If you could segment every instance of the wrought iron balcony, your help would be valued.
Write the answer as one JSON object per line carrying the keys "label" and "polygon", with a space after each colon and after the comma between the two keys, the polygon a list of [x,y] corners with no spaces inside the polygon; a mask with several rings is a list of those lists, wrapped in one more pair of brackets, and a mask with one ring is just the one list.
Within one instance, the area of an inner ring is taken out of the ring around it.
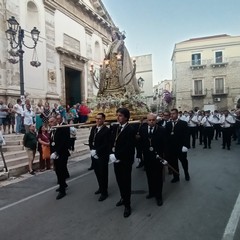
{"label": "wrought iron balcony", "polygon": [[207,89],[198,90],[194,90],[194,88],[191,92],[191,97],[196,97],[200,98],[201,97],[205,97],[207,94]]}
{"label": "wrought iron balcony", "polygon": [[229,59],[225,58],[220,57],[222,58],[217,58],[214,60],[215,61],[211,63],[211,67],[216,68],[222,67],[226,67],[228,64],[228,60]]}
{"label": "wrought iron balcony", "polygon": [[213,89],[211,89],[212,93],[212,96],[221,96],[228,95],[229,91],[229,87],[225,87],[227,88]]}
{"label": "wrought iron balcony", "polygon": [[206,61],[204,60],[198,59],[196,60],[192,60],[190,63],[190,68],[193,69],[202,69],[206,68]]}

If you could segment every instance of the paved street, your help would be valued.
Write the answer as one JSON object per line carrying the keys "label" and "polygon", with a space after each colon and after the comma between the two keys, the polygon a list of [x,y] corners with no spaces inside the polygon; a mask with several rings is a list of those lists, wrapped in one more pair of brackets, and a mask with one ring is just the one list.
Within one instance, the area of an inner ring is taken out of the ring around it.
{"label": "paved street", "polygon": [[[200,146],[189,152],[191,182],[186,182],[182,173],[181,182],[174,184],[170,184],[171,176],[166,176],[163,195],[165,204],[159,208],[153,199],[146,200],[147,188],[145,172],[141,169],[133,168],[133,175],[132,214],[128,219],[123,218],[123,207],[115,207],[115,203],[119,200],[119,196],[112,165],[108,166],[110,170],[109,189],[109,198],[103,202],[97,202],[98,196],[93,194],[97,188],[94,172],[86,171],[90,164],[89,158],[85,158],[81,161],[77,158],[72,160],[69,165],[71,178],[68,182],[69,187],[66,197],[59,201],[55,200],[56,178],[54,172],[45,172],[16,183],[11,184],[0,188],[0,240],[24,240],[28,239],[35,240],[63,240],[68,239],[75,240],[95,239],[102,240],[121,239],[182,240],[221,240],[240,239],[240,230],[237,226],[235,237],[223,238],[224,233],[239,193],[240,171],[240,147],[234,143],[231,151],[221,150],[220,141],[214,141],[211,151]],[[230,224],[230,232],[234,232],[233,226],[239,218],[235,217]]]}

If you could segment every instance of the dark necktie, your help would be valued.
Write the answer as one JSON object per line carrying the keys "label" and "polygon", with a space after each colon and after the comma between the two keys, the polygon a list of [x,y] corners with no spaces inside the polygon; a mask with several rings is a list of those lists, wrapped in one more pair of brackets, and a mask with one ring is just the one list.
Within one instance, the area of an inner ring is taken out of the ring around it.
{"label": "dark necktie", "polygon": [[123,127],[120,125],[119,125],[118,129],[118,133],[120,133]]}
{"label": "dark necktie", "polygon": [[152,137],[153,133],[153,127],[150,127],[149,134],[150,137]]}

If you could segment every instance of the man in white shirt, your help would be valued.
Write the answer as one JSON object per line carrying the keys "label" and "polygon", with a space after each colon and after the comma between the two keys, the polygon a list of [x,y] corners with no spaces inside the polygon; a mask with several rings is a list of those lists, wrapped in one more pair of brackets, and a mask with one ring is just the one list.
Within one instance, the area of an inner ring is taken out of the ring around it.
{"label": "man in white shirt", "polygon": [[21,99],[17,99],[17,104],[15,104],[13,110],[14,108],[16,120],[16,134],[20,134],[21,133],[22,125],[23,112],[22,103]]}
{"label": "man in white shirt", "polygon": [[198,111],[197,115],[198,123],[198,128],[197,126],[198,131],[199,141],[199,145],[202,145],[203,141],[203,127],[201,123],[202,118],[203,120],[204,115],[204,111]]}
{"label": "man in white shirt", "polygon": [[221,130],[220,119],[220,115],[218,111],[216,109],[213,114],[213,118],[215,122],[214,124],[215,136],[215,140],[218,140],[218,137],[221,137]]}
{"label": "man in white shirt", "polygon": [[190,138],[192,137],[192,148],[195,148],[196,136],[197,130],[197,126],[198,122],[197,115],[194,115],[194,113],[191,109],[191,111],[189,111],[189,115],[186,118],[186,120],[188,124],[188,126]]}
{"label": "man in white shirt", "polygon": [[188,112],[186,111],[184,111],[184,114],[180,116],[179,115],[179,119],[187,122],[188,121],[187,117],[188,119]]}
{"label": "man in white shirt", "polygon": [[201,121],[201,125],[203,126],[203,135],[204,147],[202,148],[206,149],[208,145],[209,150],[210,148],[211,150],[211,143],[213,136],[214,132],[213,125],[214,125],[213,121],[213,117],[210,113],[210,110],[206,111],[205,112],[205,116],[203,117]]}
{"label": "man in white shirt", "polygon": [[27,103],[26,106],[26,108],[23,113],[24,121],[24,125],[26,133],[30,132],[29,131],[29,127],[33,124],[33,118],[35,117],[35,113],[31,110],[31,105]]}
{"label": "man in white shirt", "polygon": [[226,149],[225,148],[227,144],[227,149],[230,150],[231,143],[232,129],[232,125],[233,123],[234,125],[235,121],[231,115],[230,115],[228,110],[225,110],[223,115],[221,116],[220,121],[222,127],[223,139],[222,145],[222,149]]}

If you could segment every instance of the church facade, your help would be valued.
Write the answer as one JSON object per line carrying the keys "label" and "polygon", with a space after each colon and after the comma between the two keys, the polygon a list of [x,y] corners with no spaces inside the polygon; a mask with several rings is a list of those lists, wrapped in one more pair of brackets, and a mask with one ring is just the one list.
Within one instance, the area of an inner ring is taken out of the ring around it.
{"label": "church facade", "polygon": [[[89,96],[97,95],[90,73],[90,67],[93,63],[97,68],[101,63],[104,58],[104,53],[111,42],[111,28],[115,25],[105,8],[101,0],[86,0],[82,1],[68,0],[0,0],[0,74],[0,97],[5,99],[5,101],[15,103],[16,99],[20,97],[20,80],[19,63],[13,64],[9,62],[10,57],[8,52],[11,48],[5,34],[7,27],[7,19],[14,16],[24,31],[24,42],[29,46],[33,45],[30,34],[31,28],[36,27],[40,32],[39,39],[37,43],[36,52],[30,49],[24,48],[24,94],[26,98],[30,99],[32,104],[36,105],[40,101],[48,101],[51,105],[56,102],[72,105],[82,101],[86,101]],[[37,68],[31,66],[30,61],[35,57],[41,62],[41,66]]]}

